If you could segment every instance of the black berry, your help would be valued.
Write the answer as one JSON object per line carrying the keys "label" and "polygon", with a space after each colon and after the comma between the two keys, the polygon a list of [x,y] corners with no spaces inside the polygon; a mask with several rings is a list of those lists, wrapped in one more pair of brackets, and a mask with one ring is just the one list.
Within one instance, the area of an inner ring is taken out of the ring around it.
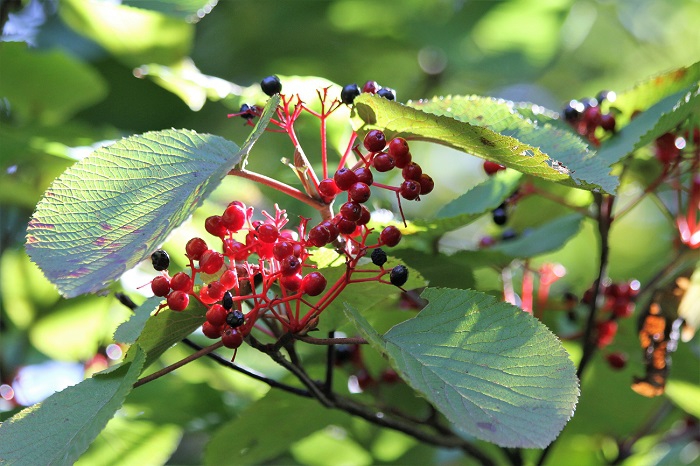
{"label": "black berry", "polygon": [[563,112],[564,119],[568,122],[573,122],[580,118],[582,113],[583,106],[576,100],[572,100],[564,107]]}
{"label": "black berry", "polygon": [[374,264],[381,267],[383,264],[387,262],[387,255],[384,250],[381,249],[381,248],[377,248],[372,251],[371,255],[371,259]]}
{"label": "black berry", "polygon": [[392,101],[396,100],[396,93],[394,89],[384,87],[377,92],[377,95]]}
{"label": "black berry", "polygon": [[507,221],[507,216],[506,212],[504,208],[498,207],[500,208],[495,209],[492,213],[494,223],[498,225],[504,225]]}
{"label": "black berry", "polygon": [[245,317],[243,313],[238,310],[236,310],[229,313],[226,317],[226,322],[230,327],[235,328],[240,326],[244,323]]}
{"label": "black berry", "polygon": [[151,254],[151,258],[153,267],[156,271],[160,271],[167,270],[169,266],[170,262],[169,256],[166,251],[160,249]]}
{"label": "black berry", "polygon": [[278,77],[274,75],[264,78],[260,83],[262,91],[268,96],[272,96],[280,93],[282,89],[282,85]]}
{"label": "black berry", "polygon": [[390,275],[390,282],[394,285],[400,287],[406,283],[408,279],[408,270],[405,266],[401,265],[397,265],[391,270]]}
{"label": "black berry", "polygon": [[351,105],[356,97],[360,95],[361,91],[358,85],[354,83],[346,85],[341,92],[341,102],[347,105]]}
{"label": "black berry", "polygon": [[233,297],[230,291],[226,291],[222,299],[222,304],[223,308],[227,310],[231,310],[233,306]]}
{"label": "black berry", "polygon": [[254,118],[253,109],[250,105],[246,104],[243,104],[240,109],[239,112],[241,117],[245,119],[249,120]]}
{"label": "black berry", "polygon": [[509,229],[504,230],[502,234],[502,240],[506,241],[511,240],[517,237],[517,232],[511,228],[507,228]]}

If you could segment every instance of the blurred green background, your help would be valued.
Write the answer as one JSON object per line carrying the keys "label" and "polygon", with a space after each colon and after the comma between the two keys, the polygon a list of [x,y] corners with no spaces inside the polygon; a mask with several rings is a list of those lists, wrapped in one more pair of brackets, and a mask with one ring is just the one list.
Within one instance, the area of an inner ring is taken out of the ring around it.
{"label": "blurred green background", "polygon": [[[38,379],[46,381],[51,369],[71,380],[82,377],[82,365],[102,364],[93,356],[106,353],[114,329],[129,313],[112,298],[90,296],[62,300],[22,251],[25,226],[46,187],[66,168],[104,142],[137,133],[174,127],[213,133],[241,143],[249,131],[240,119],[225,118],[249,98],[262,100],[256,85],[264,75],[320,76],[338,84],[374,80],[397,91],[399,101],[439,95],[478,94],[532,102],[557,110],[567,100],[595,94],[602,89],[625,90],[648,76],[696,62],[700,57],[700,0],[554,0],[472,1],[466,0],[342,1],[203,0],[45,1],[0,1],[0,16],[5,23],[0,50],[0,383],[9,388],[22,368],[54,362],[67,364],[53,369],[43,365]],[[197,387],[201,395],[185,399],[179,419],[154,412],[138,421],[126,417],[109,425],[114,432],[127,429],[159,443],[164,463],[178,445],[172,463],[197,464],[209,432],[265,393],[265,387],[203,363],[183,371],[158,387],[174,396]],[[551,458],[551,464],[597,464],[615,455],[615,436],[630,435],[663,400],[642,400],[627,389],[630,375],[641,371],[641,364],[613,374],[600,357],[586,380],[579,410]],[[629,215],[613,230],[610,275],[615,279],[649,279],[670,255],[675,232],[668,218],[650,201]],[[455,452],[435,452],[393,432],[374,435],[370,426],[345,419],[345,453],[361,464],[415,460],[462,464]],[[479,160],[439,147],[419,145],[422,166],[440,183],[429,200],[406,210],[409,217],[426,215],[484,178]],[[233,198],[267,209],[283,197],[239,181],[222,187],[168,243],[173,251],[201,229],[202,220]],[[570,273],[560,286],[581,294],[594,278],[596,241],[590,224],[564,250],[537,260],[563,262]],[[338,433],[325,429],[299,441],[281,461],[318,465],[309,449],[327,450],[329,461],[338,455]],[[274,155],[253,157],[251,167],[291,182],[295,177],[278,159],[291,156],[287,148],[271,137],[256,149]],[[471,248],[493,228],[487,221],[442,239],[446,251]],[[28,381],[23,388],[15,384],[16,397],[0,398],[1,419],[47,394],[31,394]],[[547,219],[540,204],[518,209],[510,225],[521,230]],[[153,273],[143,266],[114,287],[134,291],[136,285],[147,283]],[[675,372],[697,384],[697,358],[680,356]],[[636,355],[635,323],[629,319],[621,331],[620,348]],[[632,464],[651,464],[660,457],[653,438]],[[273,373],[277,369],[245,352],[240,357],[260,370]],[[111,443],[101,437],[90,452],[93,461],[106,461],[102,448]],[[164,359],[171,362],[187,353],[177,348]],[[302,206],[290,203],[290,215],[307,213]],[[562,188],[561,194],[576,199],[576,191]],[[150,402],[147,391],[135,396]],[[127,409],[139,410],[138,398]],[[392,208],[388,198],[378,206]],[[212,370],[221,378],[211,383]],[[577,347],[568,348],[576,360]],[[312,127],[302,137],[316,134]],[[62,387],[59,380],[48,391]]]}

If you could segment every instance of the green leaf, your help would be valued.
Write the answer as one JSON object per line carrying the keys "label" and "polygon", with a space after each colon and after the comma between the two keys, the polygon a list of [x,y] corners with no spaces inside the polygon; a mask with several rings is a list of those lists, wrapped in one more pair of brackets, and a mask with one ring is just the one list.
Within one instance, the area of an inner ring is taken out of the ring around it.
{"label": "green leaf", "polygon": [[508,170],[490,177],[482,183],[474,187],[462,195],[448,203],[438,211],[435,219],[415,219],[414,224],[422,226],[427,226],[442,232],[457,229],[472,222],[486,213],[496,208],[508,198],[514,192],[520,181],[522,174],[516,171]]}
{"label": "green leaf", "polygon": [[559,249],[561,247],[580,230],[583,216],[577,213],[557,218],[529,233],[512,240],[502,242],[493,247],[489,248],[488,252],[499,252],[514,258],[524,258],[533,257],[541,254]]}
{"label": "green leaf", "polygon": [[700,399],[700,386],[686,381],[680,380],[672,379],[667,382],[665,393],[673,402],[675,404],[689,414],[695,417],[700,417],[700,406],[697,401]]}
{"label": "green leaf", "polygon": [[580,137],[571,132],[547,123],[533,122],[513,110],[513,102],[473,96],[469,97],[462,96],[435,98],[429,101],[420,101],[406,105],[366,94],[358,97],[354,104],[354,125],[358,132],[365,132],[376,127],[385,130],[388,139],[398,135],[411,139],[423,140],[442,144],[504,165],[526,174],[588,190],[613,192],[617,185],[617,179],[609,174],[609,168],[587,145]]}
{"label": "green leaf", "polygon": [[391,253],[405,263],[405,265],[415,269],[427,280],[430,285],[462,289],[474,287],[475,281],[472,268],[470,263],[459,259],[454,256],[450,256],[439,253],[435,254],[409,249],[397,249]]}
{"label": "green leaf", "polygon": [[[189,335],[196,329],[204,323],[207,308],[195,300],[191,300],[189,306],[185,311],[177,312],[165,309],[156,315],[148,319],[144,328],[136,341],[138,347],[146,353],[146,359],[144,363],[144,369],[148,367],[168,349]],[[131,347],[125,360],[129,360],[133,357]]]}
{"label": "green leaf", "polygon": [[677,69],[649,78],[627,91],[617,94],[616,100],[609,106],[616,109],[616,121],[619,127],[626,125],[635,113],[643,112],[670,95],[680,92],[686,89],[700,81],[700,61],[690,66]]}
{"label": "green leaf", "polygon": [[[25,123],[33,120],[43,124],[55,124],[63,122],[80,110],[98,102],[107,95],[107,87],[103,78],[88,65],[55,48],[50,51],[31,50],[23,43],[3,42],[0,48],[0,63],[3,63],[0,85],[0,95],[8,99],[12,108],[12,113]],[[40,85],[34,80],[27,77],[46,75],[46,70],[51,70],[51,78],[42,80]]]}
{"label": "green leaf", "polygon": [[120,343],[131,344],[137,341],[139,336],[143,330],[151,314],[163,299],[162,297],[153,296],[147,300],[137,308],[134,310],[133,314],[129,320],[121,324],[116,330],[114,334],[114,341]]}
{"label": "green leaf", "polygon": [[430,302],[416,317],[395,326],[383,336],[376,334],[357,311],[348,306],[347,313],[372,345],[387,356],[406,382],[437,406],[444,415],[459,428],[480,439],[508,447],[543,448],[553,441],[572,415],[577,401],[579,390],[574,366],[558,339],[540,322],[518,308],[476,291],[428,288],[421,296]]}
{"label": "green leaf", "polygon": [[189,54],[194,36],[194,26],[181,19],[172,17],[155,11],[151,11],[110,2],[87,2],[80,0],[62,0],[59,5],[59,14],[62,20],[78,33],[94,41],[127,66],[134,67],[146,63],[160,63],[166,65],[177,63]]}
{"label": "green leaf", "polygon": [[696,85],[691,89],[670,95],[636,117],[599,150],[598,156],[610,164],[616,163],[624,157],[636,150],[651,143],[660,136],[667,132],[672,131],[691,116],[700,113],[700,87]]}
{"label": "green leaf", "polygon": [[339,435],[338,429],[331,428],[318,431],[291,446],[291,452],[295,459],[301,464],[309,466],[371,466],[374,462],[371,454],[351,438],[344,435]]}
{"label": "green leaf", "polygon": [[196,22],[203,18],[206,14],[210,13],[217,4],[219,0],[123,0],[121,3],[128,6],[157,11],[165,14],[183,19],[189,22]]}
{"label": "green leaf", "polygon": [[74,463],[97,436],[120,407],[140,374],[146,355],[134,346],[134,357],[130,363],[124,364],[108,374],[99,374],[76,385],[68,388],[49,397],[45,401],[24,410],[0,426],[0,436],[4,440],[0,445],[0,458],[5,462],[19,465],[52,464],[69,465]]}
{"label": "green leaf", "polygon": [[347,422],[347,416],[341,412],[327,409],[315,400],[304,398],[281,391],[271,390],[267,395],[250,406],[237,418],[221,427],[212,437],[206,448],[205,465],[237,464],[235,465],[260,464],[285,452],[291,444],[306,437],[330,424],[342,425]]}
{"label": "green leaf", "polygon": [[28,225],[26,249],[29,255],[65,297],[102,290],[113,280],[145,258],[177,227],[184,222],[249,150],[262,133],[277,105],[279,97],[271,99],[253,132],[242,148],[221,137],[184,130],[167,130],[129,137],[100,149],[71,167],[51,184]]}

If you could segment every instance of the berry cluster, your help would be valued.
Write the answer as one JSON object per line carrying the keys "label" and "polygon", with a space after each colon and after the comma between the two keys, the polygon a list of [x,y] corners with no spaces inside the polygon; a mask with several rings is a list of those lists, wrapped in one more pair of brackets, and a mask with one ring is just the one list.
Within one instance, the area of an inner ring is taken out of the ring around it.
{"label": "berry cluster", "polygon": [[355,82],[344,86],[341,92],[341,102],[347,105],[352,105],[356,97],[363,93],[375,94],[379,96],[393,101],[396,100],[396,93],[394,89],[380,86],[376,81],[367,81],[361,89]]}
{"label": "berry cluster", "polygon": [[[635,307],[634,300],[639,290],[640,284],[636,279],[631,281],[619,283],[605,283],[602,287],[602,298],[601,309],[609,315],[596,324],[597,336],[597,347],[603,348],[609,345],[613,342],[618,328],[617,319],[630,317],[634,312]],[[582,302],[590,305],[594,291],[591,287],[584,295]]]}
{"label": "berry cluster", "polygon": [[[306,165],[301,179],[306,193],[287,186],[284,191],[314,206],[322,215],[323,220],[314,226],[309,225],[310,219],[302,217],[296,230],[285,229],[288,222],[286,211],[275,206],[274,216],[262,210],[262,218],[254,219],[254,209],[238,201],[231,202],[221,214],[208,217],[203,224],[207,232],[218,239],[221,247],[214,247],[202,238],[192,238],[184,248],[190,271],[169,275],[167,254],[160,249],[152,255],[153,267],[162,273],[151,281],[151,288],[156,295],[167,299],[161,306],[176,311],[184,310],[192,298],[207,306],[206,319],[201,331],[208,337],[221,340],[226,347],[237,349],[253,328],[278,337],[281,332],[302,334],[314,328],[320,315],[350,283],[375,281],[401,287],[408,282],[408,269],[402,265],[385,268],[388,259],[383,247],[394,247],[401,241],[402,233],[396,226],[386,226],[377,235],[368,225],[372,216],[365,204],[370,199],[372,187],[395,191],[401,212],[401,200],[418,200],[433,190],[434,182],[413,159],[406,139],[396,137],[388,141],[383,131],[373,130],[367,133],[362,144],[364,152],[356,142],[357,134],[353,134],[335,172],[329,175],[325,132],[321,132],[323,176],[319,181],[310,165]],[[296,149],[299,145],[294,128],[295,121],[305,112],[323,121],[346,100],[347,95],[330,101],[327,88],[318,91],[321,113],[309,109],[299,97],[282,95],[282,84],[275,75],[262,79],[261,88],[268,96],[279,94],[281,102],[270,122],[280,129],[269,131],[286,133]],[[345,270],[334,283],[330,283],[313,262],[314,249],[330,245],[345,258]],[[401,169],[404,180],[398,187],[375,183],[374,175],[395,169]],[[261,114],[261,107],[245,104],[239,112],[228,117],[240,116],[250,123]],[[369,81],[362,90],[394,99],[394,92]],[[334,214],[332,205],[338,196],[343,196],[343,202]],[[368,256],[375,267],[361,266],[359,261]],[[352,166],[348,163],[350,154],[355,154],[359,161]],[[279,330],[271,330],[272,321],[277,321]],[[267,325],[261,327],[258,322],[262,317]]]}
{"label": "berry cluster", "polygon": [[[613,113],[603,113],[600,106],[604,101],[613,102],[616,98],[616,94],[611,91],[602,91],[594,98],[586,98],[579,100],[571,100],[564,108],[562,112],[563,119],[567,122],[581,135],[586,137],[590,142],[596,146],[600,146],[600,139],[604,133],[613,133],[617,124]],[[603,131],[597,132],[599,128]]]}

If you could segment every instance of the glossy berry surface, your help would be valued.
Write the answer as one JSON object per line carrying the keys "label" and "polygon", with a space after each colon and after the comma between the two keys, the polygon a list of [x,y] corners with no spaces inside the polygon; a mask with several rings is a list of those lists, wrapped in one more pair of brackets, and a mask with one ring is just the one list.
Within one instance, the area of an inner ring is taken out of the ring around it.
{"label": "glossy berry surface", "polygon": [[354,171],[348,168],[343,167],[336,171],[334,175],[333,180],[339,190],[344,191],[348,190],[353,184],[357,182],[357,176]]}
{"label": "glossy berry surface", "polygon": [[366,167],[359,167],[353,171],[357,178],[357,182],[362,182],[369,186],[373,184],[374,178],[373,180],[373,175],[370,169]]}
{"label": "glossy berry surface", "polygon": [[498,171],[505,170],[506,167],[500,164],[490,161],[486,160],[488,161],[484,161],[483,166],[485,173],[490,176],[498,172]]}
{"label": "glossy berry surface", "polygon": [[372,251],[371,255],[371,259],[374,264],[381,267],[381,266],[387,262],[387,254],[381,248],[377,248]]}
{"label": "glossy berry surface", "polygon": [[386,226],[380,234],[380,243],[389,247],[393,247],[399,244],[402,235],[400,231],[397,227],[393,226]]}
{"label": "glossy berry surface", "polygon": [[319,193],[324,199],[329,201],[333,199],[340,191],[333,179],[325,179],[320,181],[318,189]]}
{"label": "glossy berry surface", "polygon": [[371,191],[368,185],[362,182],[356,182],[349,188],[348,192],[352,200],[358,203],[363,203],[370,199]]}
{"label": "glossy berry surface", "polygon": [[169,281],[166,277],[162,276],[157,276],[152,280],[151,285],[151,289],[154,295],[159,297],[163,297],[167,296],[170,292],[170,285]]}
{"label": "glossy berry surface", "polygon": [[246,220],[246,213],[245,208],[238,205],[229,205],[226,209],[221,217],[221,221],[228,231],[232,232],[236,232],[240,230],[245,224]]}
{"label": "glossy berry surface", "polygon": [[206,242],[200,238],[196,237],[189,240],[186,245],[186,253],[189,258],[193,260],[200,260],[201,256],[208,248]]}
{"label": "glossy berry surface", "polygon": [[284,276],[280,277],[280,284],[287,290],[291,292],[297,292],[301,286],[302,278],[300,274],[294,274],[296,275]]}
{"label": "glossy berry surface", "polygon": [[423,172],[419,180],[420,188],[420,195],[424,195],[428,194],[433,191],[435,184],[433,178]]}
{"label": "glossy berry surface", "polygon": [[387,172],[391,170],[395,167],[395,162],[393,158],[387,153],[379,153],[374,157],[372,162],[375,168],[379,172]]}
{"label": "glossy berry surface", "polygon": [[170,309],[174,311],[182,311],[188,306],[189,302],[189,295],[182,291],[174,291],[169,294],[167,300],[167,304]]}
{"label": "glossy berry surface", "polygon": [[274,243],[279,236],[279,231],[276,226],[271,224],[266,223],[259,226],[257,230],[259,239],[265,243]]}
{"label": "glossy berry surface", "polygon": [[202,333],[206,336],[211,339],[217,339],[221,337],[222,330],[221,326],[216,326],[212,324],[208,321],[205,321],[202,325]]}
{"label": "glossy berry surface", "polygon": [[413,180],[405,180],[400,187],[399,192],[402,197],[407,200],[413,200],[418,198],[421,192],[421,187],[419,183]]}
{"label": "glossy berry surface", "polygon": [[316,296],[320,294],[325,290],[327,283],[326,278],[319,272],[312,272],[303,277],[301,287],[302,292],[310,296]]}
{"label": "glossy berry surface", "polygon": [[235,349],[241,346],[244,336],[236,329],[232,329],[230,328],[225,330],[221,336],[222,341],[224,346],[228,348]]}
{"label": "glossy berry surface", "polygon": [[381,86],[375,81],[367,81],[363,86],[362,91],[363,93],[367,93],[376,94],[381,88]]}
{"label": "glossy berry surface", "polygon": [[208,250],[203,253],[199,263],[200,268],[202,272],[209,274],[215,273],[220,270],[224,263],[224,259],[222,254],[212,250]]}
{"label": "glossy berry surface", "polygon": [[184,291],[190,291],[192,287],[192,280],[189,275],[183,272],[178,272],[172,277],[170,282],[170,286],[173,290]]}
{"label": "glossy berry surface", "polygon": [[377,95],[392,101],[396,100],[396,93],[394,89],[384,87],[378,91],[377,90]]}
{"label": "glossy berry surface", "polygon": [[402,172],[402,177],[406,180],[410,180],[419,181],[422,174],[422,168],[417,163],[411,162],[403,167]]}
{"label": "glossy berry surface", "polygon": [[216,327],[219,327],[225,323],[227,318],[228,312],[223,306],[218,304],[214,304],[207,311],[205,317],[207,322]]}
{"label": "glossy berry surface", "polygon": [[170,260],[169,256],[165,250],[159,249],[152,253],[151,258],[153,268],[157,271],[167,270],[170,264]]}
{"label": "glossy berry surface", "polygon": [[347,105],[351,105],[356,97],[360,95],[361,91],[358,85],[354,83],[344,86],[341,92],[341,102]]}
{"label": "glossy berry surface", "polygon": [[298,257],[291,255],[282,260],[280,264],[280,270],[284,276],[294,275],[301,271],[302,263]]}
{"label": "glossy berry surface", "polygon": [[221,216],[216,215],[208,217],[205,221],[205,228],[207,232],[214,236],[222,238],[228,234],[228,230],[224,224],[223,224]]}
{"label": "glossy berry surface", "polygon": [[499,225],[503,225],[508,222],[507,221],[507,214],[505,209],[501,207],[499,207],[492,212],[492,217],[495,224]]}
{"label": "glossy berry surface", "polygon": [[371,152],[380,152],[385,148],[387,143],[386,138],[383,132],[379,130],[372,130],[368,132],[363,141],[363,144],[366,149]]}
{"label": "glossy berry surface", "polygon": [[390,282],[394,285],[400,287],[406,283],[408,279],[408,270],[405,266],[401,265],[397,265],[391,270],[390,275]]}
{"label": "glossy berry surface", "polygon": [[343,204],[340,209],[340,215],[345,219],[350,221],[355,222],[360,218],[362,212],[361,207],[357,202],[350,201]]}
{"label": "glossy berry surface", "polygon": [[262,91],[268,96],[272,96],[280,93],[282,89],[282,85],[279,78],[275,75],[264,78],[260,83]]}
{"label": "glossy berry surface", "polygon": [[231,327],[234,328],[240,327],[245,322],[245,317],[242,312],[238,310],[234,310],[225,316],[225,323]]}
{"label": "glossy berry surface", "polygon": [[239,112],[241,117],[247,120],[250,120],[254,118],[253,109],[250,105],[246,104],[243,104],[240,108]]}
{"label": "glossy berry surface", "polygon": [[312,246],[321,247],[327,244],[331,241],[331,233],[327,227],[319,225],[310,230],[308,236],[308,241]]}
{"label": "glossy berry surface", "polygon": [[222,307],[226,310],[231,310],[233,306],[233,295],[228,291],[227,290],[222,298]]}

